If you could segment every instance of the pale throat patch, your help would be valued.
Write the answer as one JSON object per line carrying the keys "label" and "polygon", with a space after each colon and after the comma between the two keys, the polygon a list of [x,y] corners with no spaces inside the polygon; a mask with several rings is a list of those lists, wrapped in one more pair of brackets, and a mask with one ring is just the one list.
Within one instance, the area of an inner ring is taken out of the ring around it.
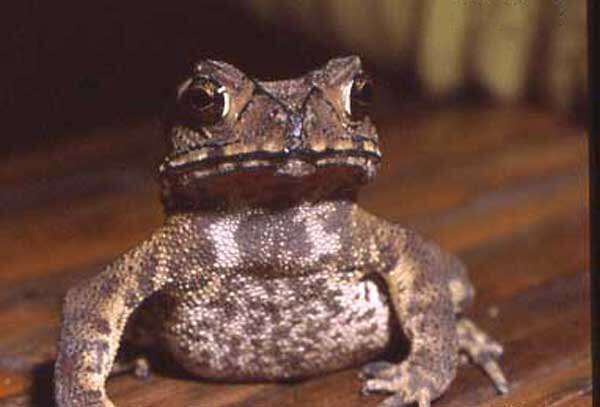
{"label": "pale throat patch", "polygon": [[319,259],[322,255],[335,254],[341,249],[340,236],[335,233],[328,233],[320,222],[312,222],[307,224],[307,231],[312,244],[311,257],[315,261]]}
{"label": "pale throat patch", "polygon": [[235,239],[235,235],[239,226],[239,220],[230,218],[213,223],[209,226],[207,235],[212,242],[216,256],[215,266],[222,268],[230,268],[235,267],[241,264],[241,253],[238,245]]}

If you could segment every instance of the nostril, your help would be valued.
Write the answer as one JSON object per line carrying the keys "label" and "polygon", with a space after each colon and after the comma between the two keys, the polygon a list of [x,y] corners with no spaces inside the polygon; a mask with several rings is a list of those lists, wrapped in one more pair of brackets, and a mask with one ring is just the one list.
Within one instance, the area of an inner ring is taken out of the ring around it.
{"label": "nostril", "polygon": [[302,125],[302,119],[301,115],[297,114],[293,114],[290,118],[289,123],[288,133],[290,137],[298,139],[302,137],[303,126]]}
{"label": "nostril", "polygon": [[299,114],[291,114],[288,120],[288,123],[286,135],[286,148],[290,151],[295,151],[302,147],[303,141],[303,117]]}

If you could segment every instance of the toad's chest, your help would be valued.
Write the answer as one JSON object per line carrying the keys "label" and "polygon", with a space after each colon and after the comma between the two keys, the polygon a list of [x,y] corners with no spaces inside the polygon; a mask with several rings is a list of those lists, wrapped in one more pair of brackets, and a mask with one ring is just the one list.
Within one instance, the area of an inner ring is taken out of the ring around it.
{"label": "toad's chest", "polygon": [[255,276],[238,276],[225,283],[218,298],[191,293],[175,301],[165,322],[164,330],[167,343],[178,360],[189,370],[201,376],[235,379],[273,379],[311,375],[363,362],[384,350],[391,340],[391,313],[386,292],[373,280],[352,281],[346,278],[333,278],[323,273],[307,276],[288,278],[261,279]]}

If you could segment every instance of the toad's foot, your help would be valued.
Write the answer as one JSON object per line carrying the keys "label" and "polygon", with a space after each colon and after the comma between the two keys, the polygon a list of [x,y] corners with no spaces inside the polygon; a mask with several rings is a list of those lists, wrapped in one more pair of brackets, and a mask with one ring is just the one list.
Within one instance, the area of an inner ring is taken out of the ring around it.
{"label": "toad's foot", "polygon": [[461,351],[467,354],[472,361],[483,369],[492,381],[498,392],[503,394],[508,392],[508,383],[502,371],[497,362],[503,352],[502,346],[491,338],[477,327],[473,322],[465,318],[461,318],[457,323],[457,331],[459,342],[459,347]]}
{"label": "toad's foot", "polygon": [[144,380],[148,379],[150,377],[151,371],[150,365],[148,360],[144,357],[137,357],[130,361],[116,361],[113,366],[109,376],[115,376],[127,373],[132,373],[137,379]]}
{"label": "toad's foot", "polygon": [[436,399],[443,391],[444,383],[448,382],[440,373],[431,371],[417,365],[411,364],[405,362],[397,365],[387,362],[381,361],[367,364],[362,370],[360,376],[365,381],[361,391],[365,394],[374,393],[393,393],[393,395],[384,400],[378,407],[402,407],[417,402],[419,407],[429,407],[432,400]]}

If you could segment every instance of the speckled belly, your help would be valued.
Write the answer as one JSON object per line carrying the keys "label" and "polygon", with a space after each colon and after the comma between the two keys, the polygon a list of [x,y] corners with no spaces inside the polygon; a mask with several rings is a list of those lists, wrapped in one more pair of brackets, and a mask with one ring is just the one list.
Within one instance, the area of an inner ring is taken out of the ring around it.
{"label": "speckled belly", "polygon": [[375,281],[365,280],[357,282],[333,280],[324,274],[304,277],[269,279],[261,279],[255,276],[241,276],[228,283],[218,298],[207,298],[193,292],[173,305],[163,328],[164,338],[175,359],[193,374],[204,377],[239,380],[286,379],[312,375],[363,363],[383,352],[390,343],[394,325],[391,320],[393,313],[389,308],[387,294]]}

